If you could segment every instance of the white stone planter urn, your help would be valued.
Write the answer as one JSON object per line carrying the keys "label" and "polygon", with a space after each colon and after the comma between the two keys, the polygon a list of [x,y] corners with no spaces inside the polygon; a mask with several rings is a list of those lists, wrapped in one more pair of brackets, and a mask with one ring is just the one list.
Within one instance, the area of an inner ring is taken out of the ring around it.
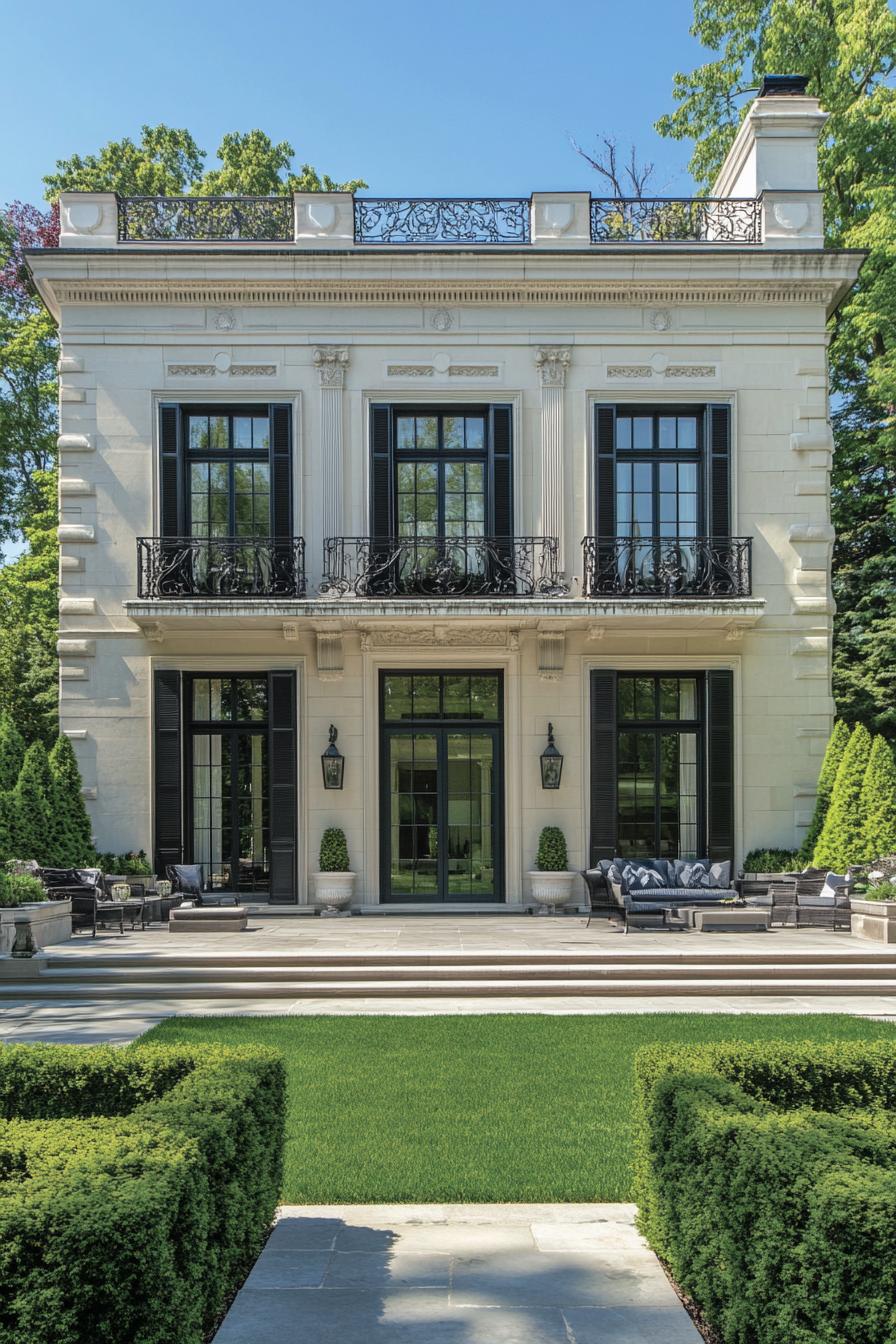
{"label": "white stone planter urn", "polygon": [[850,903],[852,936],[885,944],[896,944],[896,901],[876,900],[864,899],[860,896],[851,896]]}
{"label": "white stone planter urn", "polygon": [[320,908],[320,917],[343,915],[351,913],[345,908],[350,904],[353,894],[356,874],[352,872],[319,872],[312,874],[315,904]]}
{"label": "white stone planter urn", "polygon": [[539,909],[536,913],[540,915],[548,915],[555,914],[559,908],[573,902],[573,887],[578,874],[574,872],[564,871],[542,871],[532,870],[528,875],[530,879],[532,898],[539,903]]}

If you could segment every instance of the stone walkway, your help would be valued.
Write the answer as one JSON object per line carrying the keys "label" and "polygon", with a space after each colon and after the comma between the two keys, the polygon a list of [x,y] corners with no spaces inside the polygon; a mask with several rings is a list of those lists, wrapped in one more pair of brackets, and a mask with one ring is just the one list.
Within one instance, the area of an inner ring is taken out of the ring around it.
{"label": "stone walkway", "polygon": [[701,1338],[653,1255],[634,1227],[635,1206],[627,1204],[521,1205],[283,1206],[271,1237],[215,1337],[214,1344],[700,1344]]}

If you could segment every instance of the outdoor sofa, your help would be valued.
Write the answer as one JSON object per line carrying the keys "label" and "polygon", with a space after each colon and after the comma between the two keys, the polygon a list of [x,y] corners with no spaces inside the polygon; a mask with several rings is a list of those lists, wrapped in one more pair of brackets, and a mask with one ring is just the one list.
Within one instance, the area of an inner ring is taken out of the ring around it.
{"label": "outdoor sofa", "polygon": [[654,921],[664,913],[684,906],[713,905],[739,899],[739,892],[732,881],[731,861],[712,863],[707,860],[655,858],[633,860],[617,858],[599,860],[597,866],[583,873],[592,901],[606,906],[610,914],[622,914],[627,933],[630,925]]}

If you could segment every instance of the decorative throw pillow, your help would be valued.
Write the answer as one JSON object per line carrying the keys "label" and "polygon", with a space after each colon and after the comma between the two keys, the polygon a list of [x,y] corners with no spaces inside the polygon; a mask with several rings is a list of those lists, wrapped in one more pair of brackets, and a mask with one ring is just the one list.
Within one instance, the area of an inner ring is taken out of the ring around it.
{"label": "decorative throw pillow", "polygon": [[731,861],[712,863],[709,867],[709,872],[713,879],[713,886],[723,889],[728,889],[730,886],[731,872]]}
{"label": "decorative throw pillow", "polygon": [[705,862],[696,860],[684,869],[682,875],[684,887],[692,889],[711,889],[717,885]]}
{"label": "decorative throw pillow", "polygon": [[643,865],[627,864],[623,870],[623,878],[630,892],[642,892],[661,888],[665,885],[662,875]]}
{"label": "decorative throw pillow", "polygon": [[829,871],[826,876],[825,883],[820,894],[821,896],[833,901],[837,895],[836,887],[844,885],[847,879],[845,875],[841,876]]}

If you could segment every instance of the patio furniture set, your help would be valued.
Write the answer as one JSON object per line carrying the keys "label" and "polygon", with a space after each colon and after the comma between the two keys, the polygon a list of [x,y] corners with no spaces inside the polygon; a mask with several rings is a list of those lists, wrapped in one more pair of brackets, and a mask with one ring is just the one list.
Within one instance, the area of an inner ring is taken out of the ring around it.
{"label": "patio furniture set", "polygon": [[131,930],[144,929],[151,923],[167,923],[171,931],[184,932],[197,931],[214,932],[246,929],[247,913],[234,894],[206,891],[201,865],[170,865],[163,880],[154,875],[138,876],[106,874],[97,868],[75,869],[42,868],[35,864],[30,866],[50,896],[72,900],[72,930],[88,930],[95,938],[98,927],[115,928],[124,935],[126,922]]}
{"label": "patio furniture set", "polygon": [[850,893],[852,873],[842,878],[823,869],[808,868],[800,873],[782,874],[769,882],[766,893],[744,899],[742,895],[743,874],[732,880],[730,862],[711,864],[707,861],[654,859],[636,860],[601,859],[596,866],[583,872],[591,903],[588,923],[596,915],[622,919],[626,934],[633,928],[655,928],[699,931],[757,931],[778,928],[820,927],[831,930],[850,930]]}

